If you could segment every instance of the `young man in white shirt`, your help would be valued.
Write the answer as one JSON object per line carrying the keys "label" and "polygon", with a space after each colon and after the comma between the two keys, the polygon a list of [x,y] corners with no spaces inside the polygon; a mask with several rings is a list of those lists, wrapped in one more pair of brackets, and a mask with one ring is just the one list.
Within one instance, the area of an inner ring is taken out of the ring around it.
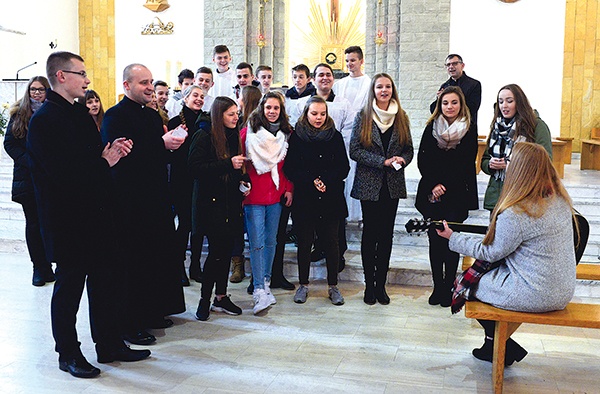
{"label": "young man in white shirt", "polygon": [[183,105],[182,101],[183,93],[185,89],[193,84],[194,79],[194,75],[192,71],[188,69],[184,69],[179,73],[178,78],[179,91],[176,91],[168,100],[165,105],[169,119],[179,115]]}
{"label": "young man in white shirt", "polygon": [[210,109],[215,98],[209,94],[210,90],[214,86],[213,75],[212,70],[208,67],[202,66],[197,70],[194,81],[194,84],[200,87],[204,94],[204,104],[202,108],[203,112],[210,112]]}
{"label": "young man in white shirt", "polygon": [[235,98],[233,88],[236,84],[236,71],[230,67],[232,59],[229,49],[226,45],[216,45],[213,50],[213,57],[212,59],[216,67],[216,73],[213,79],[214,85],[208,93],[213,97],[224,96],[236,99]]}

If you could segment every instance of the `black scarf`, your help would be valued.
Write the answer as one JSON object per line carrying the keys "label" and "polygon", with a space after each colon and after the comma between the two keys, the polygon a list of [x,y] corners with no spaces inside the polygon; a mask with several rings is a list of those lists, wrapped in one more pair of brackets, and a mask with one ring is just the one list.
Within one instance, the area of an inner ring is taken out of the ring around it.
{"label": "black scarf", "polygon": [[[489,152],[492,157],[509,159],[515,142],[514,138],[516,129],[516,116],[509,120],[502,117],[498,117],[490,136],[489,147]],[[504,180],[506,170],[497,170],[494,174],[495,179]]]}
{"label": "black scarf", "polygon": [[305,126],[301,123],[297,123],[296,127],[295,132],[302,141],[309,142],[313,142],[328,141],[332,139],[336,131],[335,127],[316,129],[311,126]]}

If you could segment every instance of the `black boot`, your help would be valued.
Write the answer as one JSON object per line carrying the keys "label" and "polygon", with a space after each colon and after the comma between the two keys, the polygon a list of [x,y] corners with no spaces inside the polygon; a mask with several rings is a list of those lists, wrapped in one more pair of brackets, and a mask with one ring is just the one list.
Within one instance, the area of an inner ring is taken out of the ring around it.
{"label": "black boot", "polygon": [[206,321],[209,319],[210,313],[210,307],[211,303],[210,298],[201,298],[196,313],[196,318],[201,321]]}
{"label": "black boot", "polygon": [[508,366],[512,365],[514,361],[520,362],[528,353],[524,348],[511,338],[509,338],[506,344],[506,348],[505,365]]}
{"label": "black boot", "polygon": [[390,299],[386,291],[385,286],[387,279],[387,275],[388,271],[386,267],[379,269],[378,266],[375,275],[375,295],[378,302],[383,305],[387,305],[390,303]]}
{"label": "black boot", "polygon": [[472,352],[473,356],[478,359],[484,361],[493,362],[493,350],[494,344],[493,340],[486,337],[483,345],[479,348],[473,349]]}
{"label": "black boot", "polygon": [[370,305],[374,305],[376,303],[375,288],[374,281],[372,280],[365,280],[365,288],[363,300],[366,304]]}
{"label": "black boot", "polygon": [[[283,271],[283,264],[284,266],[283,258],[283,254],[276,253],[275,257],[273,261],[271,281],[271,288],[280,288],[286,290],[295,290],[295,285],[288,281],[285,277]],[[278,247],[280,246],[278,243]]]}

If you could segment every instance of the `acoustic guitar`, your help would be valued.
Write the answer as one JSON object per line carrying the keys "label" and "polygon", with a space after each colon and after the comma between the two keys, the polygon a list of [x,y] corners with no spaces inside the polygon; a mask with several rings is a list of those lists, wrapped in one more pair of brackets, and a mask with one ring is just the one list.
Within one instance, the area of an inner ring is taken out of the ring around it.
{"label": "acoustic guitar", "polygon": [[[579,212],[575,212],[575,217],[573,221],[574,229],[574,241],[576,262],[579,263],[582,257],[589,238],[589,222]],[[409,220],[405,225],[406,230],[410,235],[424,233],[432,226],[437,229],[442,230],[444,229],[443,222],[429,219],[421,219],[415,218]],[[484,225],[466,224],[463,223],[447,222],[448,226],[454,231],[459,232],[465,232],[479,234],[486,234],[488,227]],[[575,220],[579,228],[579,234],[575,229]]]}

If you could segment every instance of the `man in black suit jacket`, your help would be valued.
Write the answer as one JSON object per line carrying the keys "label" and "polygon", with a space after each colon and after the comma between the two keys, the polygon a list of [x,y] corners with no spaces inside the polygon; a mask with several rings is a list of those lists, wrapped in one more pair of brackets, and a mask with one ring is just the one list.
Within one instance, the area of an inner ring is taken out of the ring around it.
{"label": "man in black suit jacket", "polygon": [[[457,54],[449,54],[445,61],[445,66],[450,77],[447,81],[443,83],[437,93],[437,97],[438,97],[445,88],[449,86],[459,86],[463,92],[466,100],[466,103],[470,111],[472,121],[476,127],[477,123],[477,115],[481,102],[481,83],[477,80],[466,75],[463,70],[465,65],[461,56]],[[436,99],[430,106],[430,112],[433,113],[436,106],[437,98]]]}
{"label": "man in black suit jacket", "polygon": [[46,71],[52,89],[48,90],[46,102],[33,116],[29,125],[26,148],[30,158],[30,165],[40,217],[40,225],[45,244],[52,245],[53,257],[57,264],[56,277],[51,304],[52,329],[59,358],[59,368],[76,377],[87,378],[97,376],[101,371],[87,362],[81,351],[76,330],[76,316],[84,287],[87,285],[92,335],[100,364],[118,361],[136,361],[149,357],[150,350],[133,350],[126,346],[120,337],[117,296],[121,289],[115,279],[119,277],[117,247],[114,235],[114,223],[109,201],[110,168],[131,151],[133,142],[122,137],[103,147],[97,128],[85,105],[75,102],[75,98],[83,98],[89,82],[82,57],[68,52],[54,52],[47,60]]}

